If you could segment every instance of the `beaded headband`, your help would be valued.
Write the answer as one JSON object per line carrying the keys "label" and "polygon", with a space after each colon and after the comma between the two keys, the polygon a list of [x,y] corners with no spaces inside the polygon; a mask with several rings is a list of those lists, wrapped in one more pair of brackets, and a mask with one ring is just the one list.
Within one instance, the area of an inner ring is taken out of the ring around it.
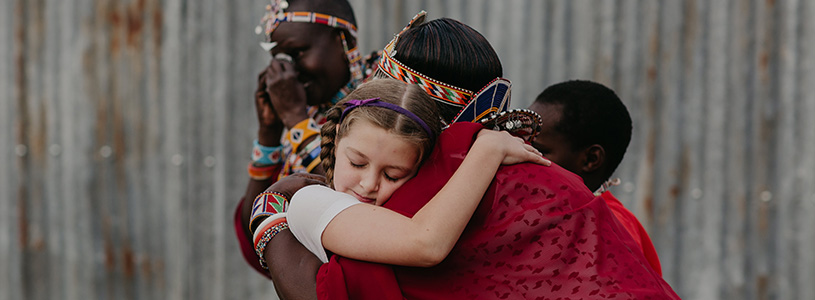
{"label": "beaded headband", "polygon": [[382,57],[379,63],[379,69],[391,77],[410,84],[416,84],[425,90],[425,92],[437,100],[460,107],[466,105],[473,95],[472,91],[441,82],[412,69],[395,59],[395,47],[401,35],[408,30],[423,23],[426,17],[426,11],[421,11],[388,43],[384,49]]}
{"label": "beaded headband", "polygon": [[271,0],[270,4],[266,6],[266,13],[261,19],[260,23],[255,30],[256,34],[265,34],[265,41],[260,43],[264,50],[268,51],[276,46],[276,42],[271,42],[271,36],[274,31],[281,22],[297,22],[321,24],[332,27],[347,30],[355,39],[357,36],[357,30],[356,26],[346,20],[326,14],[311,12],[284,12],[288,7],[288,2],[284,0]]}
{"label": "beaded headband", "polygon": [[351,111],[356,108],[363,106],[372,106],[385,108],[402,114],[413,120],[419,124],[426,132],[430,138],[434,136],[429,126],[417,116],[411,112],[397,105],[392,104],[387,102],[381,101],[379,97],[369,99],[361,100],[350,100],[342,104],[346,106],[343,111],[341,115],[338,123],[341,124],[345,116]]}

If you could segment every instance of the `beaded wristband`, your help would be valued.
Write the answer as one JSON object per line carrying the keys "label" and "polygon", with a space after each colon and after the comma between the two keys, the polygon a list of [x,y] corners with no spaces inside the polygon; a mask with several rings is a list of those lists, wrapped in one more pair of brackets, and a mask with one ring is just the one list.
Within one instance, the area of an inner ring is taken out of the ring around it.
{"label": "beaded wristband", "polygon": [[285,212],[287,210],[288,200],[285,196],[280,193],[272,191],[263,192],[256,197],[253,203],[250,221],[250,229],[255,229],[254,225],[263,217],[266,217]]}
{"label": "beaded wristband", "polygon": [[283,145],[279,146],[270,147],[261,145],[256,138],[253,142],[253,148],[251,158],[253,162],[259,165],[272,165],[279,164],[281,161]]}
{"label": "beaded wristband", "polygon": [[265,218],[258,227],[253,230],[253,238],[252,236],[253,245],[257,244],[264,231],[270,226],[275,225],[281,222],[286,220],[286,213],[281,213]]}
{"label": "beaded wristband", "polygon": [[270,178],[276,175],[280,172],[282,166],[278,164],[276,165],[259,165],[253,162],[250,162],[247,168],[248,175],[255,180],[265,180]]}
{"label": "beaded wristband", "polygon": [[[270,222],[263,227],[255,234],[261,233],[255,240],[255,251],[258,256],[260,265],[263,269],[268,269],[263,253],[268,242],[273,238],[279,233],[289,228],[288,224],[285,217],[282,217]],[[272,219],[271,217],[268,219]]]}

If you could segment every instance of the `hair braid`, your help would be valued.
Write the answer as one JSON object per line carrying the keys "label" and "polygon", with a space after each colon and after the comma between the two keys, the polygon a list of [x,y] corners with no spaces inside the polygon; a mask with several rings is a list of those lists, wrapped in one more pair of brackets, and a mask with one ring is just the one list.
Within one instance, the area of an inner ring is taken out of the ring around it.
{"label": "hair braid", "polygon": [[333,180],[335,160],[336,137],[337,133],[336,130],[342,111],[342,106],[336,105],[328,110],[326,113],[326,121],[321,128],[321,149],[320,156],[322,165],[325,172],[326,180],[329,186],[333,188]]}

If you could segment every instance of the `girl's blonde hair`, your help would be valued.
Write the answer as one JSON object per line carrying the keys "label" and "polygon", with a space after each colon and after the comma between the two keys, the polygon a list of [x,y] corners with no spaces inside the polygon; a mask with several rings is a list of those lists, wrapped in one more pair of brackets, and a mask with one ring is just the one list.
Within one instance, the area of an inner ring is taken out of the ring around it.
{"label": "girl's blonde hair", "polygon": [[[394,79],[387,79],[383,78],[370,81],[361,85],[333,107],[326,114],[326,122],[321,129],[321,151],[320,155],[327,181],[333,188],[333,181],[336,146],[341,138],[345,136],[356,120],[365,120],[417,146],[419,150],[419,162],[423,161],[432,150],[435,140],[441,130],[440,116],[435,103],[422,89],[414,85],[410,85]],[[346,106],[344,104],[350,100],[364,100],[378,97],[380,101],[399,106],[411,112],[425,123],[430,130],[431,134],[417,122],[404,114],[388,108],[373,106],[361,106],[349,111],[343,118],[342,113]],[[342,116],[342,123],[337,126]]]}

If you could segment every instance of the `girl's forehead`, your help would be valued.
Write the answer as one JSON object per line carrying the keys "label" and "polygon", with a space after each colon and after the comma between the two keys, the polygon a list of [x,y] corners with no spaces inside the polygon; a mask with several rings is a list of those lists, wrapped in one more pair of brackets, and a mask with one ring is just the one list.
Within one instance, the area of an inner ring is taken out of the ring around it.
{"label": "girl's forehead", "polygon": [[398,135],[394,134],[375,124],[363,119],[356,119],[347,129],[339,141],[343,148],[349,148],[365,156],[381,158],[394,159],[408,157],[413,158],[419,155],[419,147],[410,141]]}

